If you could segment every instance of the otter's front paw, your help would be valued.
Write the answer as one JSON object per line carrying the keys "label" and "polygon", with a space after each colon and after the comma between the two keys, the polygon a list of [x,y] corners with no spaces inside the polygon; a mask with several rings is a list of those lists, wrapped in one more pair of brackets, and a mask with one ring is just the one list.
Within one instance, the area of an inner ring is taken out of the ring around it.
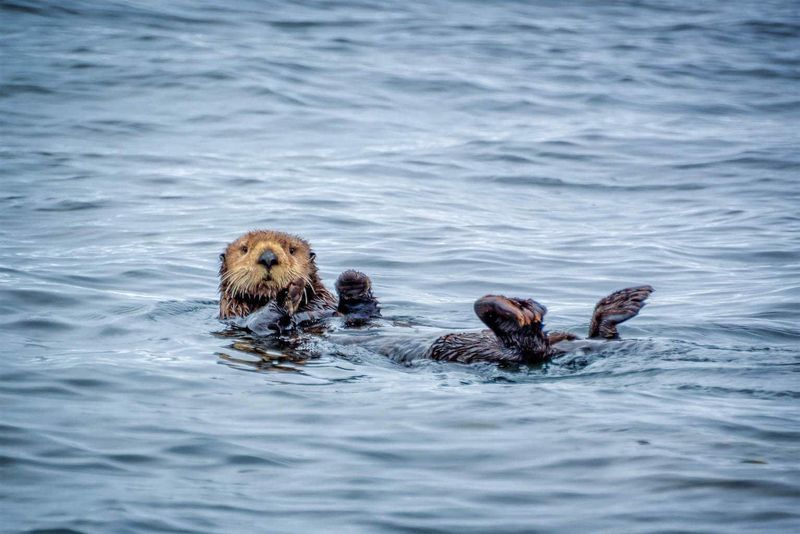
{"label": "otter's front paw", "polygon": [[289,285],[285,291],[285,295],[282,302],[284,310],[289,316],[293,316],[301,306],[305,298],[305,291],[306,281],[303,279],[299,279],[289,284]]}
{"label": "otter's front paw", "polygon": [[285,309],[273,301],[266,306],[254,312],[243,319],[244,326],[251,331],[263,335],[270,335],[276,333],[281,334],[292,330],[295,326],[293,317],[287,314]]}
{"label": "otter's front paw", "polygon": [[353,270],[347,270],[338,277],[335,287],[339,298],[337,311],[345,316],[346,325],[353,326],[365,324],[369,319],[380,317],[380,310],[377,299],[372,295],[372,287],[370,278],[366,274]]}

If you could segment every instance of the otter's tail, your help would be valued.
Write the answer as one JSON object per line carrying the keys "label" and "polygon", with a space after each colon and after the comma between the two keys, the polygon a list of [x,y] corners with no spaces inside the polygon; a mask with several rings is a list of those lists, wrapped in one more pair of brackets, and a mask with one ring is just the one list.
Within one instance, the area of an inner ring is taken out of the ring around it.
{"label": "otter's tail", "polygon": [[654,290],[650,285],[644,285],[623,289],[615,292],[600,300],[595,307],[589,331],[589,338],[600,338],[613,339],[618,338],[617,325],[637,315],[644,305],[645,301]]}

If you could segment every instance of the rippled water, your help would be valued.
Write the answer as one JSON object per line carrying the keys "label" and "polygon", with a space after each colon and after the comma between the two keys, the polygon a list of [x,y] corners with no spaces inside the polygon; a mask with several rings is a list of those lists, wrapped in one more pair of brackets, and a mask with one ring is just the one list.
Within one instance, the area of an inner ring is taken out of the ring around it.
{"label": "rippled water", "polygon": [[[800,15],[796,2],[596,2],[584,4],[505,2],[65,2],[1,1],[0,351],[0,513],[4,530],[69,529],[76,532],[409,531],[518,531],[795,530],[800,528],[800,357],[800,96]],[[216,319],[217,255],[239,233],[257,227],[290,230],[312,241],[326,283],[350,266],[370,273],[387,319],[377,328],[355,332],[333,331],[294,349],[232,331]],[[480,327],[470,305],[489,291],[535,298],[549,307],[548,325],[584,333],[594,301],[614,289],[643,282],[657,287],[648,308],[620,330],[626,339],[537,368],[516,370],[392,359],[385,352],[414,358],[437,332]]]}

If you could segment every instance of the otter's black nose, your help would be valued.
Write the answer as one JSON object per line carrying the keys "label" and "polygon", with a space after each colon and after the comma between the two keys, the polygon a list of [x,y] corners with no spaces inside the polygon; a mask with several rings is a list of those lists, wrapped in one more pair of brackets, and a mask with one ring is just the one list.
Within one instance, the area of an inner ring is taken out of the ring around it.
{"label": "otter's black nose", "polygon": [[279,263],[278,257],[271,251],[267,250],[260,257],[258,263],[264,265],[268,269],[275,265]]}

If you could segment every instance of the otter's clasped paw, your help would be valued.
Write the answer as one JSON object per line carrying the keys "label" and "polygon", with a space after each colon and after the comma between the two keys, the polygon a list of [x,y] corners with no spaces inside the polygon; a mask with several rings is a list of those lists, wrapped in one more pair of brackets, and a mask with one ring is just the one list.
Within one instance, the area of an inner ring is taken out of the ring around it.
{"label": "otter's clasped paw", "polygon": [[305,279],[298,279],[291,283],[282,294],[282,304],[287,314],[291,316],[295,314],[304,302],[306,296],[305,291]]}
{"label": "otter's clasped paw", "polygon": [[261,334],[270,334],[274,333],[283,334],[295,329],[295,321],[294,317],[286,313],[286,310],[276,302],[274,301],[240,320],[240,326],[243,326],[249,330]]}

